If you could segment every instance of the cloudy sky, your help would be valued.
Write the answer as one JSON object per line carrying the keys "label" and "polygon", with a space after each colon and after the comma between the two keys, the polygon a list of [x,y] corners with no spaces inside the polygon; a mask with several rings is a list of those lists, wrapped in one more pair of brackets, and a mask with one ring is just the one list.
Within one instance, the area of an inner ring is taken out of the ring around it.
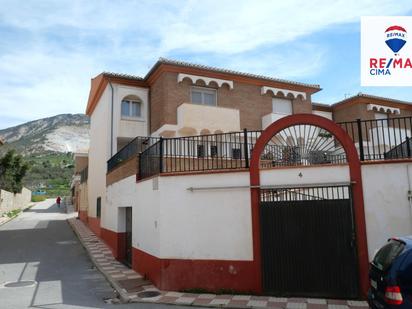
{"label": "cloudy sky", "polygon": [[114,0],[84,1],[0,0],[0,129],[32,120],[62,113],[84,113],[90,85],[90,78],[105,70],[143,76],[159,57],[164,57],[310,83],[320,84],[323,90],[313,97],[313,101],[331,104],[347,96],[362,92],[412,101],[412,87],[360,88],[360,16],[412,15],[412,0],[377,0],[247,1],[118,1]]}

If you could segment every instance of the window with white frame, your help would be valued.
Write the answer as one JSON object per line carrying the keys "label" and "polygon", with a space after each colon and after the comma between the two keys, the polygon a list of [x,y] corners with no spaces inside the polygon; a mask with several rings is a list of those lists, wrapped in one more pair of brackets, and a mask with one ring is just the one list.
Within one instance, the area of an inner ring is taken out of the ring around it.
{"label": "window with white frame", "polygon": [[388,116],[388,114],[384,113],[380,113],[376,112],[375,114],[375,118],[377,121],[377,126],[380,127],[387,127],[388,125],[388,120],[387,122]]}
{"label": "window with white frame", "polygon": [[123,99],[121,103],[121,118],[124,119],[136,119],[141,118],[142,114],[142,104],[140,100],[137,97],[133,96],[128,96]]}
{"label": "window with white frame", "polygon": [[191,102],[195,104],[207,105],[212,106],[216,106],[217,104],[217,93],[215,89],[196,87],[192,87],[191,92]]}
{"label": "window with white frame", "polygon": [[278,98],[272,98],[272,112],[276,114],[291,115],[292,113],[292,101],[288,99]]}

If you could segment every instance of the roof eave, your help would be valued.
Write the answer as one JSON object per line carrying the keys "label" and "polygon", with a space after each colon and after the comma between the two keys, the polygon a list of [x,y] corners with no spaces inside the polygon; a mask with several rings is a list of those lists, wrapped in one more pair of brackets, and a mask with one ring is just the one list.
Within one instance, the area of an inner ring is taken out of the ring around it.
{"label": "roof eave", "polygon": [[91,116],[96,106],[108,83],[115,83],[132,86],[136,86],[143,87],[147,88],[148,86],[145,80],[140,77],[123,74],[117,74],[105,72],[104,71],[91,80],[92,86],[89,94],[88,103],[86,109],[86,115]]}
{"label": "roof eave", "polygon": [[252,79],[270,82],[278,83],[290,86],[296,86],[308,89],[308,92],[312,94],[321,91],[322,89],[319,85],[297,82],[281,79],[272,78],[258,75],[228,70],[212,67],[197,65],[192,64],[184,62],[171,61],[167,59],[160,58],[153,66],[146,75],[144,79],[150,84],[153,80],[153,77],[156,71],[163,65],[168,65],[178,67],[195,69],[213,72]]}
{"label": "roof eave", "polygon": [[405,101],[384,97],[377,96],[366,94],[360,93],[358,94],[350,97],[335,103],[331,105],[333,108],[344,105],[351,102],[355,101],[356,99],[363,98],[368,98],[372,100],[378,100],[385,101],[389,103],[401,104],[404,105],[408,106],[412,106],[412,102]]}

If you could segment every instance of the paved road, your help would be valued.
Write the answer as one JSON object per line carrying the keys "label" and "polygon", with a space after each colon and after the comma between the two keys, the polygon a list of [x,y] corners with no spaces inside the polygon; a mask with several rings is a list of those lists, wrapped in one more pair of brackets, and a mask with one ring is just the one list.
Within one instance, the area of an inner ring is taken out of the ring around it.
{"label": "paved road", "polygon": [[[56,206],[53,200],[47,200],[24,212],[15,219],[1,226],[0,227],[0,308],[10,309],[33,308],[53,309],[62,308],[108,308],[127,309],[131,308],[150,309],[158,308],[167,309],[165,305],[149,304],[135,304],[113,305],[106,304],[102,299],[113,297],[113,290],[101,274],[93,266],[86,253],[69,226],[66,221],[69,216]],[[27,287],[3,287],[6,282],[24,281],[33,280],[37,283]],[[178,309],[179,305],[172,308]]]}

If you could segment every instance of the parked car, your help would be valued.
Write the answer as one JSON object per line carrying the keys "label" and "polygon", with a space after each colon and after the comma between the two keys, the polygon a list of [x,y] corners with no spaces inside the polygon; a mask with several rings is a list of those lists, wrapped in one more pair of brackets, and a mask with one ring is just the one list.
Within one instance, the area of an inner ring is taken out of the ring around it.
{"label": "parked car", "polygon": [[371,264],[369,275],[370,283],[370,287],[368,295],[368,301],[371,308],[376,309],[390,309],[397,308],[401,309],[412,308],[412,236],[405,236],[407,237],[393,238],[389,239],[387,243],[377,252]]}

